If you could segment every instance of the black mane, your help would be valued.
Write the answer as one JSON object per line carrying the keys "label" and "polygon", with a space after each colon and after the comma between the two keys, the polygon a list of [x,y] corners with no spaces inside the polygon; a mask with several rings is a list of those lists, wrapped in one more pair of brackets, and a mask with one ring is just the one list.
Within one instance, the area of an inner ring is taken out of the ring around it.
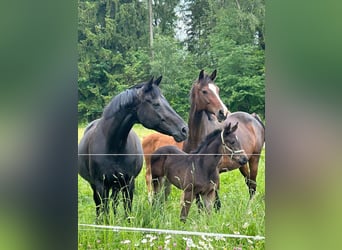
{"label": "black mane", "polygon": [[118,96],[113,97],[109,104],[106,106],[103,112],[103,115],[104,119],[108,119],[114,116],[115,112],[116,113],[124,107],[126,107],[134,103],[135,98],[137,94],[137,90],[135,89],[129,89],[127,90],[126,90],[117,95]]}
{"label": "black mane", "polygon": [[[137,90],[143,87],[147,82],[143,82],[135,85],[115,96],[105,108],[103,112],[103,115],[104,119],[108,119],[114,116],[114,114],[126,107],[134,105],[136,100],[137,100]],[[154,97],[160,95],[160,91],[158,87],[153,87],[151,90],[151,95]]]}
{"label": "black mane", "polygon": [[222,129],[217,129],[207,135],[201,143],[196,149],[189,153],[191,153],[196,154],[200,152],[203,148],[214,140],[218,134],[222,132]]}

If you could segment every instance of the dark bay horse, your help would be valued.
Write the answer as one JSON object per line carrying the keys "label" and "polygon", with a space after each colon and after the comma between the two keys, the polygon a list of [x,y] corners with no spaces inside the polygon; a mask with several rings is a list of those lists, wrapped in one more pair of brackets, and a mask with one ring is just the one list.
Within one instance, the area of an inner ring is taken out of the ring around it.
{"label": "dark bay horse", "polygon": [[188,134],[188,128],[183,120],[171,107],[165,98],[161,93],[159,86],[162,76],[153,81],[153,77],[149,82],[138,84],[130,88],[114,97],[104,110],[101,118],[94,121],[88,125],[80,142],[78,152],[78,165],[79,173],[83,178],[89,182],[93,191],[93,196],[96,206],[96,213],[98,217],[102,211],[108,214],[108,202],[110,190],[112,194],[114,214],[116,212],[116,206],[118,202],[118,194],[121,190],[123,194],[124,207],[126,214],[131,211],[135,182],[135,178],[140,172],[143,164],[142,147],[139,138],[131,128],[136,123],[140,123],[144,126],[172,136],[177,141],[182,141],[186,139]]}
{"label": "dark bay horse", "polygon": [[188,154],[180,150],[174,146],[165,146],[160,148],[154,152],[151,158],[151,170],[154,194],[160,192],[162,186],[165,185],[165,200],[170,192],[170,185],[172,184],[183,191],[182,204],[180,219],[184,222],[188,215],[191,204],[195,196],[201,196],[203,200],[207,212],[210,212],[215,199],[215,192],[219,187],[219,170],[217,167],[223,153],[230,155],[232,160],[239,165],[244,165],[247,161],[247,157],[241,149],[240,143],[235,133],[238,127],[238,122],[232,128],[230,123],[222,129],[218,129],[209,134],[196,150]]}
{"label": "dark bay horse", "polygon": [[[248,165],[247,163],[242,166],[238,164],[227,156],[223,157],[219,165],[220,173],[233,170],[239,168],[240,172],[244,176],[246,184],[249,190],[250,198],[251,200],[255,193],[257,184],[256,180],[261,151],[262,151],[265,139],[265,127],[258,115],[254,114],[256,113],[251,114],[244,112],[235,112],[230,114],[229,114],[224,122],[224,124],[236,123],[237,121],[239,124],[239,128],[236,132],[236,136],[237,136],[240,142],[241,146],[245,152],[248,158]],[[217,194],[217,197],[215,207],[220,206],[220,202]]]}
{"label": "dark bay horse", "polygon": [[142,146],[144,154],[146,168],[146,172],[145,176],[148,194],[148,199],[151,203],[152,200],[151,184],[151,156],[154,151],[163,146],[168,145],[172,145],[177,147],[182,150],[184,141],[180,142],[176,142],[173,137],[163,134],[157,132],[149,135],[143,138],[142,142]]}
{"label": "dark bay horse", "polygon": [[170,145],[174,145],[183,150],[186,152],[196,149],[201,142],[205,137],[208,134],[219,127],[219,121],[224,120],[229,112],[227,108],[223,103],[219,95],[219,89],[214,82],[217,71],[215,70],[209,75],[204,72],[204,70],[201,70],[198,77],[193,84],[190,93],[190,109],[188,122],[189,128],[189,138],[182,144],[176,143],[171,137],[157,133],[154,133],[144,138],[142,142],[146,166],[146,183],[148,192],[150,197],[151,191],[151,168],[150,164],[151,160],[151,154],[161,146]]}

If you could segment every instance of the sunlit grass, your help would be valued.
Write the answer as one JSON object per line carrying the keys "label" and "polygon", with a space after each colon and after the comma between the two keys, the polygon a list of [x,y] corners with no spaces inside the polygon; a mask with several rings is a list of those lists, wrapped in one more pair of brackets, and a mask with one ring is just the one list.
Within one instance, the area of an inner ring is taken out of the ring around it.
{"label": "sunlit grass", "polygon": [[[220,212],[209,215],[199,213],[195,203],[192,204],[186,224],[179,221],[181,191],[173,187],[170,197],[166,203],[151,207],[147,199],[147,192],[145,182],[145,165],[137,178],[131,217],[131,222],[127,221],[124,215],[123,204],[120,200],[117,216],[110,214],[110,225],[133,227],[155,228],[230,234],[255,235],[265,236],[265,162],[264,151],[260,161],[257,182],[257,194],[248,207],[249,195],[243,178],[238,170],[226,173],[220,175],[220,197],[222,205]],[[115,232],[107,230],[79,227],[79,249],[184,249],[188,248],[209,249],[264,249],[265,244],[264,240],[255,240],[193,236],[158,234],[149,234],[134,232]],[[86,181],[78,177],[78,215],[79,223],[91,224],[95,223],[95,205],[92,198],[92,190]],[[135,125],[134,129],[141,138],[153,132],[139,125]],[[79,140],[83,134],[84,128],[78,129]]]}

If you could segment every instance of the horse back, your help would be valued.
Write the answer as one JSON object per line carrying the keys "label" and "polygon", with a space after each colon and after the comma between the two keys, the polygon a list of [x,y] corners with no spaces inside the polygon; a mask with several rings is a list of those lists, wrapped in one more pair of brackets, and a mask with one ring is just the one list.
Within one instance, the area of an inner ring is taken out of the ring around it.
{"label": "horse back", "polygon": [[260,154],[264,143],[265,137],[265,131],[264,126],[261,121],[260,121],[254,116],[248,113],[244,112],[234,112],[227,116],[225,122],[227,125],[230,121],[232,125],[239,121],[238,129],[236,131],[237,136],[243,148],[247,154]]}
{"label": "horse back", "polygon": [[186,153],[185,153],[176,146],[172,145],[167,145],[169,146],[164,146],[159,148],[155,151],[153,153],[151,157],[151,168],[152,176],[156,174],[156,170],[159,174],[158,175],[162,172],[164,173],[165,169],[164,168],[171,164],[167,163],[171,160],[176,159],[178,155],[186,155]]}
{"label": "horse back", "polygon": [[170,136],[157,132],[155,133],[153,133],[143,138],[142,144],[143,150],[145,155],[151,154],[159,148],[163,146],[172,145],[176,146],[181,149],[183,145],[183,142],[176,142],[172,136]]}

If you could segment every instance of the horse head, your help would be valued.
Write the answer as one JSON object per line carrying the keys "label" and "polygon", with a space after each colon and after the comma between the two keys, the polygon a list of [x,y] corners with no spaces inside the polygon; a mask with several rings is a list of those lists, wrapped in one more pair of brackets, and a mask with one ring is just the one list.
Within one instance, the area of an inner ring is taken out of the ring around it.
{"label": "horse head", "polygon": [[246,164],[248,160],[247,156],[241,145],[239,140],[235,132],[238,128],[238,122],[236,122],[236,124],[232,127],[231,128],[231,123],[227,123],[229,124],[225,126],[221,133],[221,139],[223,147],[223,151],[230,156],[230,158],[234,160],[240,164],[241,166]]}
{"label": "horse head", "polygon": [[217,70],[215,70],[209,75],[204,72],[204,70],[201,70],[198,78],[196,82],[193,86],[191,97],[195,103],[196,111],[205,111],[209,114],[214,114],[217,118],[219,122],[223,121],[226,117],[229,112],[227,108],[220,98],[219,94],[219,90],[218,86],[213,82],[216,77]]}
{"label": "horse head", "polygon": [[147,128],[157,130],[157,131],[174,137],[174,139],[178,142],[182,141],[186,139],[188,135],[188,126],[180,116],[176,113],[162,94],[159,85],[162,79],[162,76],[158,77],[155,81],[152,76],[151,80],[143,85],[138,94],[139,101],[140,103],[137,107],[137,117],[139,122]]}

